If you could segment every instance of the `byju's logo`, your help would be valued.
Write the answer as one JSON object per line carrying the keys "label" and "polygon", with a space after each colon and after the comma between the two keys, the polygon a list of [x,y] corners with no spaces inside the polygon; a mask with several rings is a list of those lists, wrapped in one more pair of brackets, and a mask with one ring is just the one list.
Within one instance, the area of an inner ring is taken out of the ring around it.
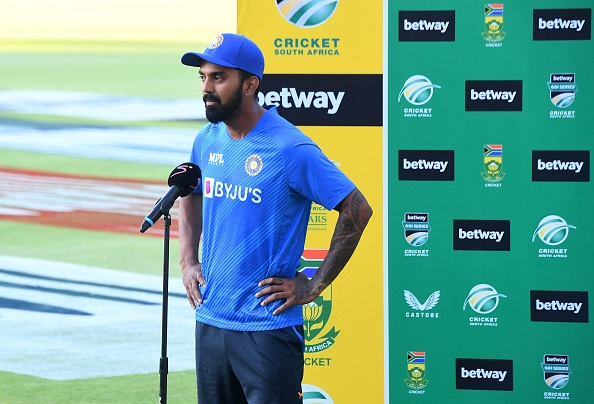
{"label": "byju's logo", "polygon": [[454,150],[398,150],[399,165],[398,170],[400,180],[437,181],[454,181]]}
{"label": "byju's logo", "polygon": [[533,10],[533,40],[591,40],[591,8],[584,8],[582,9],[537,9]]}
{"label": "byju's logo", "polygon": [[338,5],[338,0],[306,0],[298,2],[294,2],[286,0],[276,0],[278,10],[286,21],[301,28],[312,28],[324,24],[334,13]]}
{"label": "byju's logo", "polygon": [[590,182],[590,150],[574,151],[557,151],[553,150],[547,151],[538,151],[532,151],[532,181],[563,182]]}
{"label": "byju's logo", "polygon": [[513,361],[501,359],[476,359],[456,358],[456,389],[475,390],[494,390],[513,391]]}
{"label": "byju's logo", "polygon": [[543,361],[541,365],[543,371],[545,384],[553,389],[561,389],[565,387],[569,381],[569,376],[571,372],[569,365],[569,359],[568,355],[547,355],[549,354],[543,356]]}
{"label": "byju's logo", "polygon": [[406,315],[407,318],[411,317],[416,318],[422,317],[425,318],[439,318],[439,313],[433,312],[429,313],[424,311],[428,311],[435,307],[439,301],[440,295],[440,291],[436,291],[431,294],[422,305],[413,293],[407,290],[404,290],[404,295],[406,303],[417,312],[407,312]]}
{"label": "byju's logo", "polygon": [[485,4],[484,15],[484,30],[482,34],[486,42],[485,47],[501,47],[506,34],[503,30],[503,17],[504,5],[500,3],[498,4]]}
{"label": "byju's logo", "polygon": [[540,322],[570,322],[589,323],[588,306],[588,291],[552,291],[530,290],[530,303],[531,321]]}
{"label": "byju's logo", "polygon": [[401,11],[399,13],[399,41],[455,41],[455,11]]}
{"label": "byju's logo", "polygon": [[466,96],[465,101],[465,111],[522,111],[522,80],[494,80],[488,81],[466,80],[465,89]]}
{"label": "byju's logo", "polygon": [[495,251],[510,251],[510,220],[453,220],[453,250],[472,250]]}

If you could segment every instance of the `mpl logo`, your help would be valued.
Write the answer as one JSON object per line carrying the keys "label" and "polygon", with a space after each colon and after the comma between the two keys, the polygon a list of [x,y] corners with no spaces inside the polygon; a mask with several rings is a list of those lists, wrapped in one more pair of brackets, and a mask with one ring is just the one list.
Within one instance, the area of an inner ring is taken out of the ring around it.
{"label": "mpl logo", "polygon": [[466,80],[465,87],[465,111],[522,111],[522,94],[523,84],[522,80],[492,80],[488,81]]}
{"label": "mpl logo", "polygon": [[[258,96],[258,103],[263,106],[276,106],[281,115],[296,125],[313,126],[379,126],[383,125],[382,106],[383,79],[381,74],[373,75],[314,74],[310,75],[278,74],[267,74],[263,81]],[[361,103],[360,99],[366,99],[366,103]]]}
{"label": "mpl logo", "polygon": [[549,150],[545,151],[535,150],[532,153],[532,181],[553,182],[590,182],[590,150]]}
{"label": "mpl logo", "polygon": [[399,10],[399,41],[429,42],[432,41],[455,41],[455,10],[437,11],[407,11]]}
{"label": "mpl logo", "polygon": [[399,164],[398,168],[399,180],[437,181],[454,181],[454,150],[398,150],[398,156]]}
{"label": "mpl logo", "polygon": [[502,359],[478,359],[456,358],[456,389],[475,390],[492,390],[513,391],[513,361]]}
{"label": "mpl logo", "polygon": [[591,40],[591,8],[582,8],[580,9],[533,9],[533,40]]}
{"label": "mpl logo", "polygon": [[589,323],[588,304],[588,291],[554,291],[530,290],[530,305],[531,321],[538,322],[568,322]]}
{"label": "mpl logo", "polygon": [[543,361],[541,365],[543,372],[544,381],[549,387],[556,390],[564,388],[569,383],[569,375],[571,374],[571,370],[569,366],[569,355],[553,355],[547,354],[543,356]]}
{"label": "mpl logo", "polygon": [[276,0],[277,9],[286,21],[301,28],[309,28],[316,27],[325,23],[332,17],[338,6],[338,0],[305,0],[298,2],[287,0]]}
{"label": "mpl logo", "polygon": [[510,220],[453,220],[453,250],[471,250],[494,251],[510,251]]}

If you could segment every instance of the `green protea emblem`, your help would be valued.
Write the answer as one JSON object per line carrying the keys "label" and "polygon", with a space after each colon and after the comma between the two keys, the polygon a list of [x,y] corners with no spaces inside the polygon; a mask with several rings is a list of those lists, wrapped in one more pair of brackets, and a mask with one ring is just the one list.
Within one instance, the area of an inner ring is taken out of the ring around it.
{"label": "green protea emblem", "polygon": [[[333,326],[330,330],[326,330],[332,310],[332,285],[329,285],[313,302],[303,305],[304,334],[305,342],[305,353],[313,353],[322,351],[333,345],[339,332]],[[303,273],[311,279],[315,274],[321,263],[329,250],[305,249],[301,258],[301,264],[297,271]]]}

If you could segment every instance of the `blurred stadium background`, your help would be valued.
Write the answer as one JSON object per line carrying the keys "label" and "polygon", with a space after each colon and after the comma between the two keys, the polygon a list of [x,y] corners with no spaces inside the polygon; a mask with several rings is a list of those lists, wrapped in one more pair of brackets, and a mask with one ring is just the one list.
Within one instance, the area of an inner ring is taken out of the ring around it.
{"label": "blurred stadium background", "polygon": [[[4,2],[0,16],[0,325],[0,403],[142,403],[158,401],[163,253],[162,225],[141,234],[137,231],[145,214],[167,189],[166,179],[173,167],[187,159],[194,134],[203,125],[199,83],[195,71],[180,64],[179,57],[188,50],[202,50],[217,33],[236,31],[235,1],[206,2],[185,0],[159,1],[107,0],[100,2],[57,0],[50,2],[36,0],[27,2]],[[174,207],[170,256],[169,365],[169,403],[185,403],[195,401],[193,354],[193,318],[180,283]]]}

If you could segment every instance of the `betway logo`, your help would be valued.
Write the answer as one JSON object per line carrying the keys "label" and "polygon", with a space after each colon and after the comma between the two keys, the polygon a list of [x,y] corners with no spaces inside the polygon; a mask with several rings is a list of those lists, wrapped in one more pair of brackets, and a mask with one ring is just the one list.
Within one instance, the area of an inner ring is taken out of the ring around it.
{"label": "betway logo", "polygon": [[558,18],[551,20],[546,20],[542,18],[539,18],[538,23],[538,27],[540,30],[549,29],[547,30],[571,29],[577,32],[581,31],[586,21],[584,20],[567,20]]}
{"label": "betway logo", "polygon": [[410,161],[405,158],[403,160],[403,169],[408,170],[410,169],[415,170],[439,170],[440,172],[444,172],[448,164],[448,161],[432,161],[421,159],[417,161]]}
{"label": "betway logo", "polygon": [[295,88],[282,88],[280,92],[274,91],[270,91],[264,94],[261,92],[258,93],[258,101],[260,105],[273,105],[282,107],[287,109],[292,108],[305,108],[326,109],[328,114],[334,115],[338,112],[345,93],[344,91],[339,92],[309,91],[299,91]]}
{"label": "betway logo", "polygon": [[205,198],[222,198],[241,201],[241,202],[250,201],[258,205],[262,200],[261,196],[262,192],[259,188],[244,187],[239,185],[228,184],[223,182],[217,181],[211,177],[204,177],[203,194]]}
{"label": "betway logo", "polygon": [[472,231],[466,231],[460,228],[458,235],[459,239],[477,239],[488,240],[486,239],[494,240],[497,242],[501,241],[505,233],[504,231],[499,232],[495,231],[484,231],[480,229],[470,230]]}
{"label": "betway logo", "polygon": [[542,302],[538,299],[536,299],[536,310],[570,311],[576,314],[579,313],[582,306],[582,302],[561,302],[556,300],[549,302]]}
{"label": "betway logo", "polygon": [[559,171],[557,170],[566,171],[572,171],[576,173],[580,172],[584,163],[585,162],[570,162],[558,160],[549,161],[545,162],[538,158],[537,165],[538,170],[543,170],[552,171],[550,170]]}
{"label": "betway logo", "polygon": [[447,30],[449,25],[449,21],[431,21],[423,20],[411,22],[404,18],[403,25],[404,30],[409,31],[411,30],[416,31],[422,30],[421,31],[429,30],[427,31],[439,31],[444,34]]}
{"label": "betway logo", "polygon": [[486,370],[481,368],[474,370],[467,370],[462,366],[460,376],[463,378],[468,378],[491,379],[495,379],[499,382],[503,382],[507,374],[507,371],[490,370]]}
{"label": "betway logo", "polygon": [[544,322],[564,322],[589,323],[588,291],[556,291],[530,290],[530,309],[531,321]]}
{"label": "betway logo", "polygon": [[510,220],[459,220],[457,219],[453,221],[453,242],[454,250],[469,250],[492,251],[510,251]]}
{"label": "betway logo", "polygon": [[491,90],[481,91],[477,91],[473,89],[470,89],[470,94],[471,100],[504,100],[509,103],[513,102],[517,92],[515,91],[499,91]]}

